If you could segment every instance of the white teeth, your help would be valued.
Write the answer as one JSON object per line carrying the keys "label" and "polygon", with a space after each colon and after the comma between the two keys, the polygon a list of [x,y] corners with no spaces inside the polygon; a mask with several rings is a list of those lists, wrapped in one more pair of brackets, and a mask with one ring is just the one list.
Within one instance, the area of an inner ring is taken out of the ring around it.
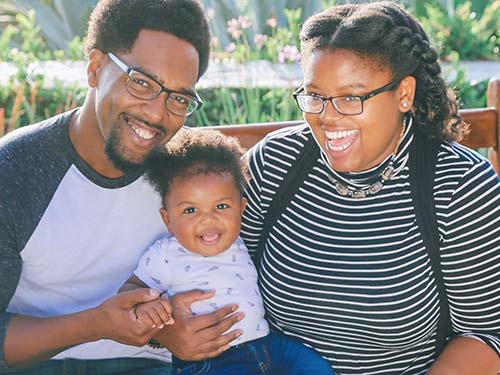
{"label": "white teeth", "polygon": [[346,130],[342,131],[325,131],[326,137],[329,139],[337,139],[344,138],[355,134],[358,132],[355,130],[344,131]]}
{"label": "white teeth", "polygon": [[329,143],[331,142],[328,142],[328,148],[332,150],[337,152],[342,151],[348,148],[352,143],[353,142],[350,142],[346,144],[339,146],[334,146]]}
{"label": "white teeth", "polygon": [[[339,152],[345,150],[351,146],[355,139],[356,138],[346,138],[353,136],[359,132],[356,130],[344,130],[340,131],[324,131],[327,139],[327,147],[331,150],[335,152]],[[333,142],[335,140],[341,140],[340,142],[344,142],[346,143],[334,145]]]}
{"label": "white teeth", "polygon": [[135,126],[131,126],[131,127],[138,136],[145,140],[149,140],[155,137],[156,133]]}

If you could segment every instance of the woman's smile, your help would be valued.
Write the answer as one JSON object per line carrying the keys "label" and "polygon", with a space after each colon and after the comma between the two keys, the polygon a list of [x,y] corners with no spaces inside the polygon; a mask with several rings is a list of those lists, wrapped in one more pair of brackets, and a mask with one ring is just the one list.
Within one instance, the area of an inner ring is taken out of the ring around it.
{"label": "woman's smile", "polygon": [[326,147],[333,154],[345,151],[350,148],[353,143],[354,143],[358,136],[359,132],[358,130],[343,130],[341,131],[325,131]]}

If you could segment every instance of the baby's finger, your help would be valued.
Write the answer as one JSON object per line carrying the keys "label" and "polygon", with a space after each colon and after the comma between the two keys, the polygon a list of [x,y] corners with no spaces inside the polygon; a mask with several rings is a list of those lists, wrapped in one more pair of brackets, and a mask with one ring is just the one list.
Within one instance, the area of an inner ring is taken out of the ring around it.
{"label": "baby's finger", "polygon": [[160,309],[152,308],[148,310],[148,312],[149,316],[154,323],[154,325],[152,325],[152,328],[157,328],[161,329],[163,328],[165,324],[161,316],[158,311],[158,310],[162,310]]}
{"label": "baby's finger", "polygon": [[164,324],[173,324],[173,320],[171,312],[168,311],[163,304],[159,305],[158,304],[156,311],[161,318]]}
{"label": "baby's finger", "polygon": [[173,307],[168,296],[165,294],[164,294],[159,298],[158,302],[159,301],[165,310],[168,314],[172,314],[173,312]]}
{"label": "baby's finger", "polygon": [[155,328],[155,323],[151,318],[147,312],[147,311],[135,309],[137,310],[135,311],[137,319],[145,324],[150,326],[153,328]]}

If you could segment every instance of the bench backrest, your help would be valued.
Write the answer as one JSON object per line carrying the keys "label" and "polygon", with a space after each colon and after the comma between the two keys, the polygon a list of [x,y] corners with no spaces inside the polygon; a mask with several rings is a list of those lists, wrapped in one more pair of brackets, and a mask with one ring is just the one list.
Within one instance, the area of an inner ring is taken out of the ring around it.
{"label": "bench backrest", "polygon": [[[492,163],[497,173],[500,174],[500,155],[499,151],[500,139],[500,77],[489,81],[487,92],[487,108],[464,109],[459,111],[464,121],[470,125],[470,133],[462,143],[467,146],[474,149],[483,148],[488,148],[488,158]],[[214,126],[208,127],[222,131],[224,134],[238,137],[243,147],[250,148],[268,133],[281,128],[300,124],[304,121],[287,121],[285,122],[274,122],[253,124],[218,126]]]}

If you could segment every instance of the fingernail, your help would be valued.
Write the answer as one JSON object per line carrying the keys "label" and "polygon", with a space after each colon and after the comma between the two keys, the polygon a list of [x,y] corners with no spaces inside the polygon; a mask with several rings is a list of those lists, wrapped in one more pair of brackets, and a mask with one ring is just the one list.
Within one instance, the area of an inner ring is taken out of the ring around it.
{"label": "fingernail", "polygon": [[156,328],[156,325],[154,324],[150,327],[155,328]]}
{"label": "fingernail", "polygon": [[152,296],[158,297],[159,296],[159,292],[158,291],[153,289],[149,289],[149,294]]}
{"label": "fingernail", "polygon": [[241,314],[238,314],[237,317],[237,321],[241,321],[244,317],[245,316],[242,312]]}
{"label": "fingernail", "polygon": [[232,312],[234,312],[234,311],[238,310],[239,306],[237,305],[233,305],[231,308]]}
{"label": "fingernail", "polygon": [[170,318],[166,324],[167,325],[173,325],[175,321],[174,320],[173,318]]}
{"label": "fingernail", "polygon": [[164,324],[162,324],[157,328],[162,329],[164,328]]}

